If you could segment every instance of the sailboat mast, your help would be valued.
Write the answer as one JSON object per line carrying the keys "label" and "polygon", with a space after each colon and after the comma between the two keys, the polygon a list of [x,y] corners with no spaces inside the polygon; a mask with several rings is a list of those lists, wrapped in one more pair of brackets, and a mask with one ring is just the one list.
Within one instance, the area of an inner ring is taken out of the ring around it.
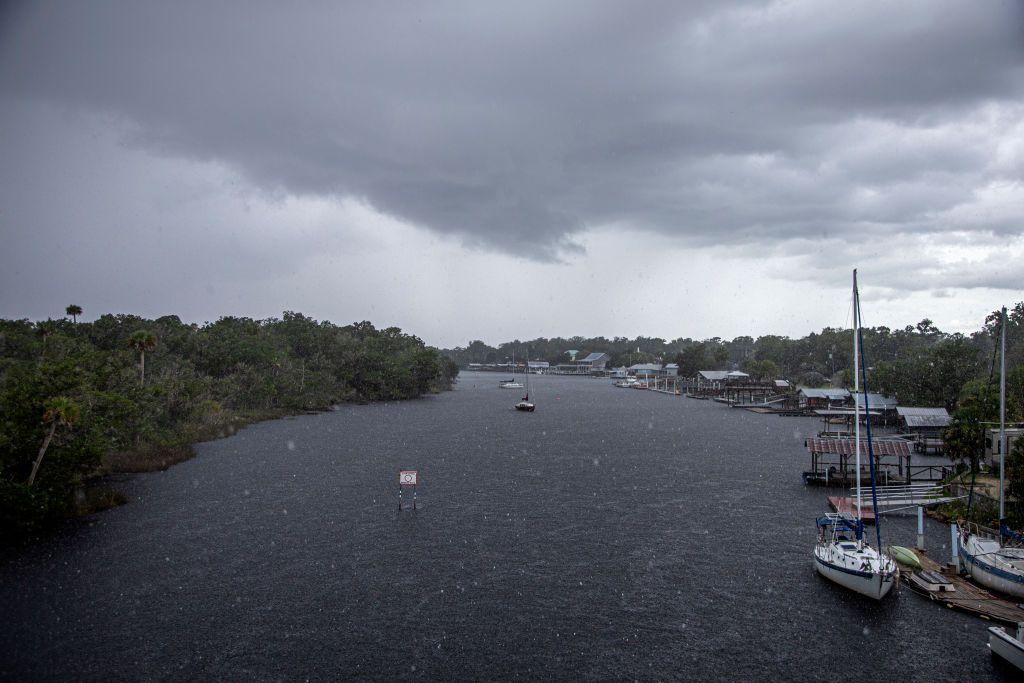
{"label": "sailboat mast", "polygon": [[859,329],[860,325],[859,312],[859,295],[857,285],[857,269],[853,270],[853,285],[854,361],[854,405],[855,413],[854,417],[855,429],[855,449],[857,505],[857,515],[860,520],[862,503],[861,494],[861,472],[860,455],[861,451],[860,438],[860,425],[857,395],[859,391]]}
{"label": "sailboat mast", "polygon": [[881,533],[881,520],[878,512],[879,508],[877,497],[876,479],[877,475],[875,457],[873,452],[870,413],[870,408],[866,370],[866,362],[863,356],[862,320],[861,318],[858,293],[856,301],[858,326],[856,334],[861,354],[860,365],[862,375],[861,384],[863,391],[863,396],[868,453],[872,500],[872,509],[875,515],[875,521],[876,539],[878,551],[881,555],[882,550]]}
{"label": "sailboat mast", "polygon": [[1005,395],[1006,387],[1005,383],[1006,373],[1005,353],[1006,337],[1006,308],[1002,306],[1000,319],[1001,339],[1000,393],[1000,432],[999,436],[1000,452],[1000,489],[999,512],[1000,525],[1005,516],[1004,505],[1005,461],[1006,442],[1005,427]]}

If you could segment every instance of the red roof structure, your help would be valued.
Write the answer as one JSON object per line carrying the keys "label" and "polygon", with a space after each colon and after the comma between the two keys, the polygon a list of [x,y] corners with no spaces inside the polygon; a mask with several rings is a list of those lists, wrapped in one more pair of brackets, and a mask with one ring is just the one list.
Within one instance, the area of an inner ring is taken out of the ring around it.
{"label": "red roof structure", "polygon": [[[848,438],[809,438],[805,440],[805,445],[811,453],[824,453],[846,455],[855,454],[855,440]],[[911,446],[909,442],[902,440],[879,440],[873,439],[871,445],[875,456],[909,456],[911,452]],[[861,455],[868,456],[869,452],[867,439],[861,439]]]}

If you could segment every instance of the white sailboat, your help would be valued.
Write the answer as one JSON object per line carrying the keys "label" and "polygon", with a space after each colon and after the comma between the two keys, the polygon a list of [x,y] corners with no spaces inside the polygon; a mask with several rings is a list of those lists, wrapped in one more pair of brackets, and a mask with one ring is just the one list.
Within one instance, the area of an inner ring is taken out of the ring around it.
{"label": "white sailboat", "polygon": [[509,389],[516,389],[523,388],[523,384],[515,379],[515,372],[516,368],[514,351],[513,350],[512,359],[512,372],[513,376],[511,380],[506,380],[499,382],[500,388]]}
{"label": "white sailboat", "polygon": [[[817,519],[819,537],[814,549],[814,566],[821,575],[860,594],[880,600],[889,593],[899,576],[898,564],[881,550],[880,519],[876,516],[877,548],[870,546],[864,539],[864,525],[860,513],[862,508],[860,459],[861,453],[860,420],[855,418],[855,440],[857,483],[856,517],[851,517],[841,513],[831,513]],[[859,293],[857,287],[856,269],[853,275],[854,345],[855,394],[860,391],[861,345]],[[871,441],[866,376],[863,383],[872,497],[877,511],[874,471],[874,459]]]}
{"label": "white sailboat", "polygon": [[964,522],[959,523],[960,558],[963,570],[982,586],[1019,598],[1024,598],[1024,548],[1008,546],[1002,540],[1007,537],[1020,539],[1005,523],[1005,453],[1007,444],[1005,429],[1005,346],[1006,308],[1002,307],[1000,317],[1001,338],[1000,403],[1000,482],[999,515],[1000,537],[996,538],[981,532],[977,525]]}

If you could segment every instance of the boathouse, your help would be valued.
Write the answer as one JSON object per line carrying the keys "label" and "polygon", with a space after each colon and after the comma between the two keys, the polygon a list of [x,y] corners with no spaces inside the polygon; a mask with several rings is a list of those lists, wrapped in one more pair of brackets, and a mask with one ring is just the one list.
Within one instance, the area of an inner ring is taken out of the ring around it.
{"label": "boathouse", "polygon": [[[899,417],[897,413],[897,399],[870,392],[867,395],[867,408],[871,411],[872,424],[893,425],[897,424]],[[863,423],[864,407],[864,394],[859,392],[852,395],[858,414],[862,416],[861,420]]]}
{"label": "boathouse", "polygon": [[629,367],[628,371],[630,375],[635,377],[640,381],[653,381],[660,373],[662,369],[661,364],[635,364]]}
{"label": "boathouse", "polygon": [[896,411],[901,432],[911,437],[915,451],[923,453],[941,453],[943,449],[942,431],[950,424],[950,416],[946,408],[902,407],[897,407]]}
{"label": "boathouse", "polygon": [[850,392],[845,389],[837,388],[809,388],[803,387],[798,390],[798,400],[800,408],[807,409],[826,409],[851,406]]}
{"label": "boathouse", "polygon": [[601,374],[605,372],[607,364],[610,362],[611,358],[607,353],[594,352],[581,359],[576,360],[575,363],[577,369],[576,374]]}
{"label": "boathouse", "polygon": [[[862,438],[860,444],[860,471],[862,483],[870,481],[870,471],[869,452],[874,453],[876,465],[876,479],[880,485],[941,481],[949,472],[945,466],[932,464],[912,465],[910,443],[901,439],[872,439],[870,449],[866,438]],[[814,483],[837,486],[849,486],[856,482],[857,476],[855,438],[822,438],[806,438],[805,445],[811,456],[811,468],[801,474],[805,485]]]}
{"label": "boathouse", "polygon": [[727,381],[728,371],[700,370],[696,377],[696,388],[698,391],[705,390],[717,390],[722,388]]}

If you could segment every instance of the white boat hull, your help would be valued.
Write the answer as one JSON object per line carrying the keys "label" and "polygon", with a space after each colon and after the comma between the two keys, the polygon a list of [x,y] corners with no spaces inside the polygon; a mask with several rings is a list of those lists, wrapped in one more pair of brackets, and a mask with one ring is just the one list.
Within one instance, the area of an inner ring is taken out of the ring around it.
{"label": "white boat hull", "polygon": [[879,571],[875,568],[869,571],[864,571],[843,565],[830,555],[828,547],[819,545],[815,548],[814,557],[815,567],[819,574],[840,585],[862,595],[878,600],[883,598],[893,589],[899,570],[886,572]]}
{"label": "white boat hull", "polygon": [[969,537],[960,547],[960,554],[963,566],[972,579],[986,588],[1020,599],[1024,599],[1024,571],[1014,566],[1021,563],[1019,559],[1013,558],[1007,561],[1002,561],[1002,552],[997,541],[983,540],[979,541]]}
{"label": "white boat hull", "polygon": [[501,388],[508,389],[519,389],[524,388],[524,384],[517,382],[508,382],[500,385]]}
{"label": "white boat hull", "polygon": [[1020,670],[1024,672],[1024,643],[1010,635],[1003,627],[989,627],[989,647],[992,653],[999,656]]}

